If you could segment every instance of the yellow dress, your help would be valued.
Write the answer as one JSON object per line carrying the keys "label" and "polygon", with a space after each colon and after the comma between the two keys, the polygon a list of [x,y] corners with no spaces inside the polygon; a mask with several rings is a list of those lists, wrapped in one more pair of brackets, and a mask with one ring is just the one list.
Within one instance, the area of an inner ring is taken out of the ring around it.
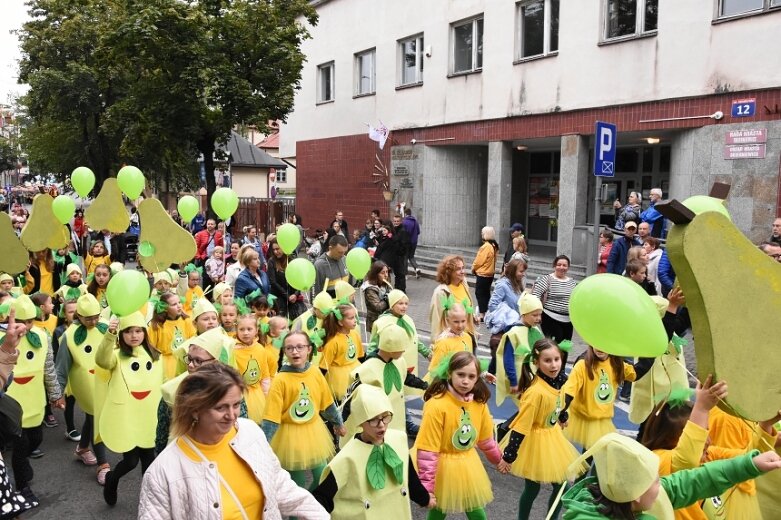
{"label": "yellow dress", "polygon": [[279,428],[271,440],[270,445],[279,459],[281,466],[288,471],[307,470],[326,464],[333,456],[335,452],[333,440],[320,414],[334,403],[327,383],[318,367],[310,364],[308,368],[302,372],[296,372],[285,366],[274,378],[266,400],[264,419],[278,424]]}
{"label": "yellow dress", "polygon": [[451,353],[463,351],[469,352],[473,352],[473,341],[471,336],[465,331],[461,334],[457,336],[447,330],[432,344],[433,349],[432,358],[429,364],[429,374],[426,375],[426,380],[430,380],[430,371],[438,366],[442,359]]}
{"label": "yellow dress", "polygon": [[248,411],[248,417],[257,424],[261,424],[266,404],[266,398],[261,386],[261,380],[270,378],[266,361],[266,350],[256,342],[249,346],[237,343],[234,352],[237,370],[241,373],[247,387],[244,396]]}
{"label": "yellow dress", "polygon": [[340,402],[347,393],[347,389],[351,381],[350,374],[361,363],[357,360],[365,355],[359,332],[354,328],[347,334],[339,333],[324,344],[322,355],[319,364],[320,368],[327,371],[325,377],[335,399]]}
{"label": "yellow dress", "polygon": [[87,254],[84,263],[86,271],[85,276],[86,277],[94,273],[96,268],[100,265],[106,265],[110,266],[111,262],[111,259],[109,255],[106,255],[98,257],[92,256],[91,254]]}
{"label": "yellow dress", "polygon": [[174,354],[186,340],[197,335],[195,327],[191,320],[180,317],[174,320],[167,320],[161,325],[154,323],[148,329],[149,343],[161,353],[161,358],[163,369],[163,376],[166,381],[173,378],[177,375],[177,360]]}
{"label": "yellow dress", "polygon": [[[536,376],[527,390],[523,392],[520,402],[518,414],[511,425],[511,429],[525,436],[518,451],[517,457],[511,466],[511,474],[537,482],[560,483],[567,479],[567,467],[579,457],[579,453],[565,437],[559,424],[559,413],[563,407],[563,400],[560,393],[541,378]],[[507,434],[499,447],[503,450],[509,442],[511,435]]]}
{"label": "yellow dress", "polygon": [[466,512],[483,507],[493,500],[492,486],[476,448],[477,443],[489,439],[493,436],[493,421],[487,405],[473,401],[467,402],[459,400],[448,391],[425,402],[423,410],[423,418],[413,450],[413,460],[417,467],[417,450],[424,450],[439,454],[434,493],[437,499],[437,508],[446,513]]}
{"label": "yellow dress", "polygon": [[[618,390],[618,381],[608,358],[595,364],[593,378],[590,378],[584,360],[577,361],[572,370],[567,381],[562,389],[562,393],[569,395],[574,398],[569,409],[569,417],[568,426],[564,431],[565,438],[588,449],[603,435],[616,431],[613,422],[615,396]],[[635,371],[632,365],[624,363],[624,378],[628,381],[634,381],[636,377]]]}
{"label": "yellow dress", "polygon": [[107,383],[107,373],[95,365],[95,356],[98,348],[103,340],[104,334],[96,327],[89,329],[83,341],[77,344],[76,339],[77,332],[82,325],[78,322],[74,322],[66,330],[63,335],[63,339],[72,359],[72,363],[68,375],[68,385],[72,394],[84,412],[91,415],[96,415],[105,395],[106,387],[103,383]]}
{"label": "yellow dress", "polygon": [[182,307],[185,314],[190,315],[192,314],[192,310],[198,300],[204,298],[204,290],[199,286],[192,288],[188,288],[185,293],[185,300]]}

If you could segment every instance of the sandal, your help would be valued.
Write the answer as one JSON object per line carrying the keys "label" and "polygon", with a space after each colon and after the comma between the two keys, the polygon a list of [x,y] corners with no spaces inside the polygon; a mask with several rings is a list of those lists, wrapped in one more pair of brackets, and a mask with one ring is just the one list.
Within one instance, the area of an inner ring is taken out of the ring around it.
{"label": "sandal", "polygon": [[97,464],[97,460],[95,455],[89,447],[82,449],[76,448],[74,455],[83,463],[88,466],[93,466]]}
{"label": "sandal", "polygon": [[110,471],[110,465],[107,463],[105,463],[100,465],[97,469],[97,476],[96,474],[97,481],[101,486],[105,485],[106,476]]}

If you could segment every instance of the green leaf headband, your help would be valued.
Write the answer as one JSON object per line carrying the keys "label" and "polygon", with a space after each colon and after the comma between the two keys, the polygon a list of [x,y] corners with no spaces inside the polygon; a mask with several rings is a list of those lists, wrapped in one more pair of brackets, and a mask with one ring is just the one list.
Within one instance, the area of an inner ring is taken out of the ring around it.
{"label": "green leaf headband", "polygon": [[448,372],[449,366],[451,359],[455,352],[450,352],[442,358],[438,365],[432,369],[430,369],[430,372],[433,377],[446,381],[448,378]]}
{"label": "green leaf headband", "polygon": [[66,300],[77,299],[81,296],[81,292],[79,288],[74,287],[70,287],[66,293],[65,298]]}
{"label": "green leaf headband", "polygon": [[694,390],[686,387],[675,387],[668,392],[659,394],[654,397],[654,401],[658,406],[660,410],[666,403],[671,410],[686,405],[694,394]]}
{"label": "green leaf headband", "polygon": [[449,311],[455,303],[454,295],[450,294],[451,295],[440,297],[440,304],[443,310],[443,314]]}
{"label": "green leaf headband", "polygon": [[159,314],[167,311],[169,306],[168,303],[158,298],[153,298],[148,301],[154,306],[154,313]]}
{"label": "green leaf headband", "polygon": [[572,348],[572,342],[569,340],[564,340],[558,343],[560,350],[561,350],[566,353],[570,353],[570,352]]}
{"label": "green leaf headband", "polygon": [[272,294],[267,294],[266,297],[269,307],[274,307],[276,300],[277,302],[277,297]]}
{"label": "green leaf headband", "polygon": [[684,347],[688,345],[688,340],[679,336],[674,333],[672,337],[671,341],[677,352],[679,354],[681,353]]}
{"label": "green leaf headband", "polygon": [[200,276],[203,272],[203,267],[197,267],[194,263],[190,263],[184,268],[184,272],[188,274],[194,271],[198,272]]}
{"label": "green leaf headband", "polygon": [[238,314],[240,316],[245,316],[251,314],[251,312],[246,302],[243,299],[239,298],[234,300],[234,303],[237,308]]}
{"label": "green leaf headband", "polygon": [[245,302],[250,303],[257,298],[261,297],[262,293],[260,289],[256,289],[248,294],[244,297]]}
{"label": "green leaf headband", "polygon": [[270,330],[270,326],[269,323],[261,323],[260,326],[260,332],[265,335],[269,334]]}
{"label": "green leaf headband", "polygon": [[467,315],[473,315],[474,313],[474,307],[469,305],[469,303],[470,303],[468,298],[464,298],[461,302],[466,311]]}

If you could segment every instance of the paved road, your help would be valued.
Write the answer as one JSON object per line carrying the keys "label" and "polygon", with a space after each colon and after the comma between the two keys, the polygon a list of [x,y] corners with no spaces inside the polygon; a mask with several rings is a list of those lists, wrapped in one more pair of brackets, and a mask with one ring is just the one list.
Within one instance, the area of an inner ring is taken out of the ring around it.
{"label": "paved road", "polygon": [[[36,474],[32,486],[41,501],[41,506],[24,517],[42,520],[59,518],[68,520],[109,518],[119,520],[136,519],[138,495],[140,486],[140,468],[122,479],[118,504],[113,508],[107,507],[102,498],[102,488],[96,484],[94,468],[86,468],[73,457],[74,443],[63,438],[64,426],[45,430],[43,447],[45,457],[32,461]],[[517,514],[517,502],[523,487],[522,481],[516,477],[500,474],[486,463],[487,470],[494,485],[495,499],[487,508],[489,518],[514,518]],[[427,341],[429,328],[427,317],[429,300],[436,284],[433,280],[409,278],[407,291],[411,298],[410,315],[415,321],[422,337]],[[635,428],[627,421],[625,404],[618,403],[615,422],[619,429],[630,431]],[[499,408],[491,400],[491,412],[498,422],[514,412],[509,401]],[[544,505],[547,501],[548,489],[543,488],[532,518],[545,518]],[[486,358],[489,354],[486,344],[488,336],[484,330],[478,355]],[[408,403],[417,419],[421,414],[422,402],[417,399]],[[584,347],[583,343],[576,338],[572,360],[577,357]],[[425,510],[414,510],[415,519],[425,518]],[[112,465],[121,458],[111,453],[110,458]],[[5,452],[4,456],[10,468],[10,452]],[[428,369],[424,361],[421,365],[422,372]],[[60,412],[56,412],[60,422],[64,423]],[[79,425],[82,418],[78,417]]]}

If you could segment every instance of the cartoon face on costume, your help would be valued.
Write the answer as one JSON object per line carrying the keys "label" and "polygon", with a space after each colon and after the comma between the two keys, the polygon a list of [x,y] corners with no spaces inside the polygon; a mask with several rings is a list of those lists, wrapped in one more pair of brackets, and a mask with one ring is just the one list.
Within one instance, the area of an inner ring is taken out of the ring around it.
{"label": "cartoon face on costume", "polygon": [[348,337],[348,345],[346,353],[346,358],[351,361],[356,359],[357,351],[357,349],[354,343],[351,338]]}
{"label": "cartoon face on costume", "polygon": [[153,382],[152,374],[154,366],[148,355],[140,355],[142,356],[128,358],[120,357],[120,362],[122,375],[130,395],[139,401],[142,401],[152,392],[150,387]]}
{"label": "cartoon face on costume", "polygon": [[17,367],[14,374],[13,383],[19,385],[26,385],[35,379],[35,375],[43,365],[45,361],[45,351],[42,353],[40,348],[37,349],[31,346],[27,341],[20,342],[18,349],[19,353]]}
{"label": "cartoon face on costume", "polygon": [[452,443],[455,448],[462,451],[470,449],[473,447],[476,441],[477,433],[471,421],[470,414],[462,407],[462,415],[460,419],[460,424],[458,428],[454,433],[452,437]]}
{"label": "cartoon face on costume", "polygon": [[556,406],[554,411],[550,414],[546,420],[546,424],[550,427],[554,427],[558,422],[559,415],[561,408],[561,397],[557,395]]}
{"label": "cartoon face on costume", "polygon": [[191,304],[191,308],[194,308],[199,300],[200,298],[197,294],[193,294]]}
{"label": "cartoon face on costume", "polygon": [[177,325],[175,328],[174,326],[173,339],[171,347],[172,352],[177,349],[181,346],[184,341],[184,337],[183,333]]}
{"label": "cartoon face on costume", "polygon": [[258,383],[260,374],[260,368],[257,360],[250,358],[247,364],[247,367],[242,376],[244,380],[247,385],[254,385]]}
{"label": "cartoon face on costume", "polygon": [[718,519],[727,517],[726,512],[725,503],[721,496],[715,496],[705,500],[703,510],[705,511],[709,518],[714,518]]}
{"label": "cartoon face on costume", "polygon": [[314,405],[311,401],[309,391],[306,387],[306,385],[302,383],[302,387],[299,391],[299,394],[297,399],[290,408],[289,414],[292,420],[297,423],[303,423],[309,421],[314,416],[315,412]]}
{"label": "cartoon face on costume", "polygon": [[607,375],[605,371],[600,369],[599,381],[594,393],[596,401],[601,404],[608,404],[612,402],[614,397],[614,390],[610,383]]}

